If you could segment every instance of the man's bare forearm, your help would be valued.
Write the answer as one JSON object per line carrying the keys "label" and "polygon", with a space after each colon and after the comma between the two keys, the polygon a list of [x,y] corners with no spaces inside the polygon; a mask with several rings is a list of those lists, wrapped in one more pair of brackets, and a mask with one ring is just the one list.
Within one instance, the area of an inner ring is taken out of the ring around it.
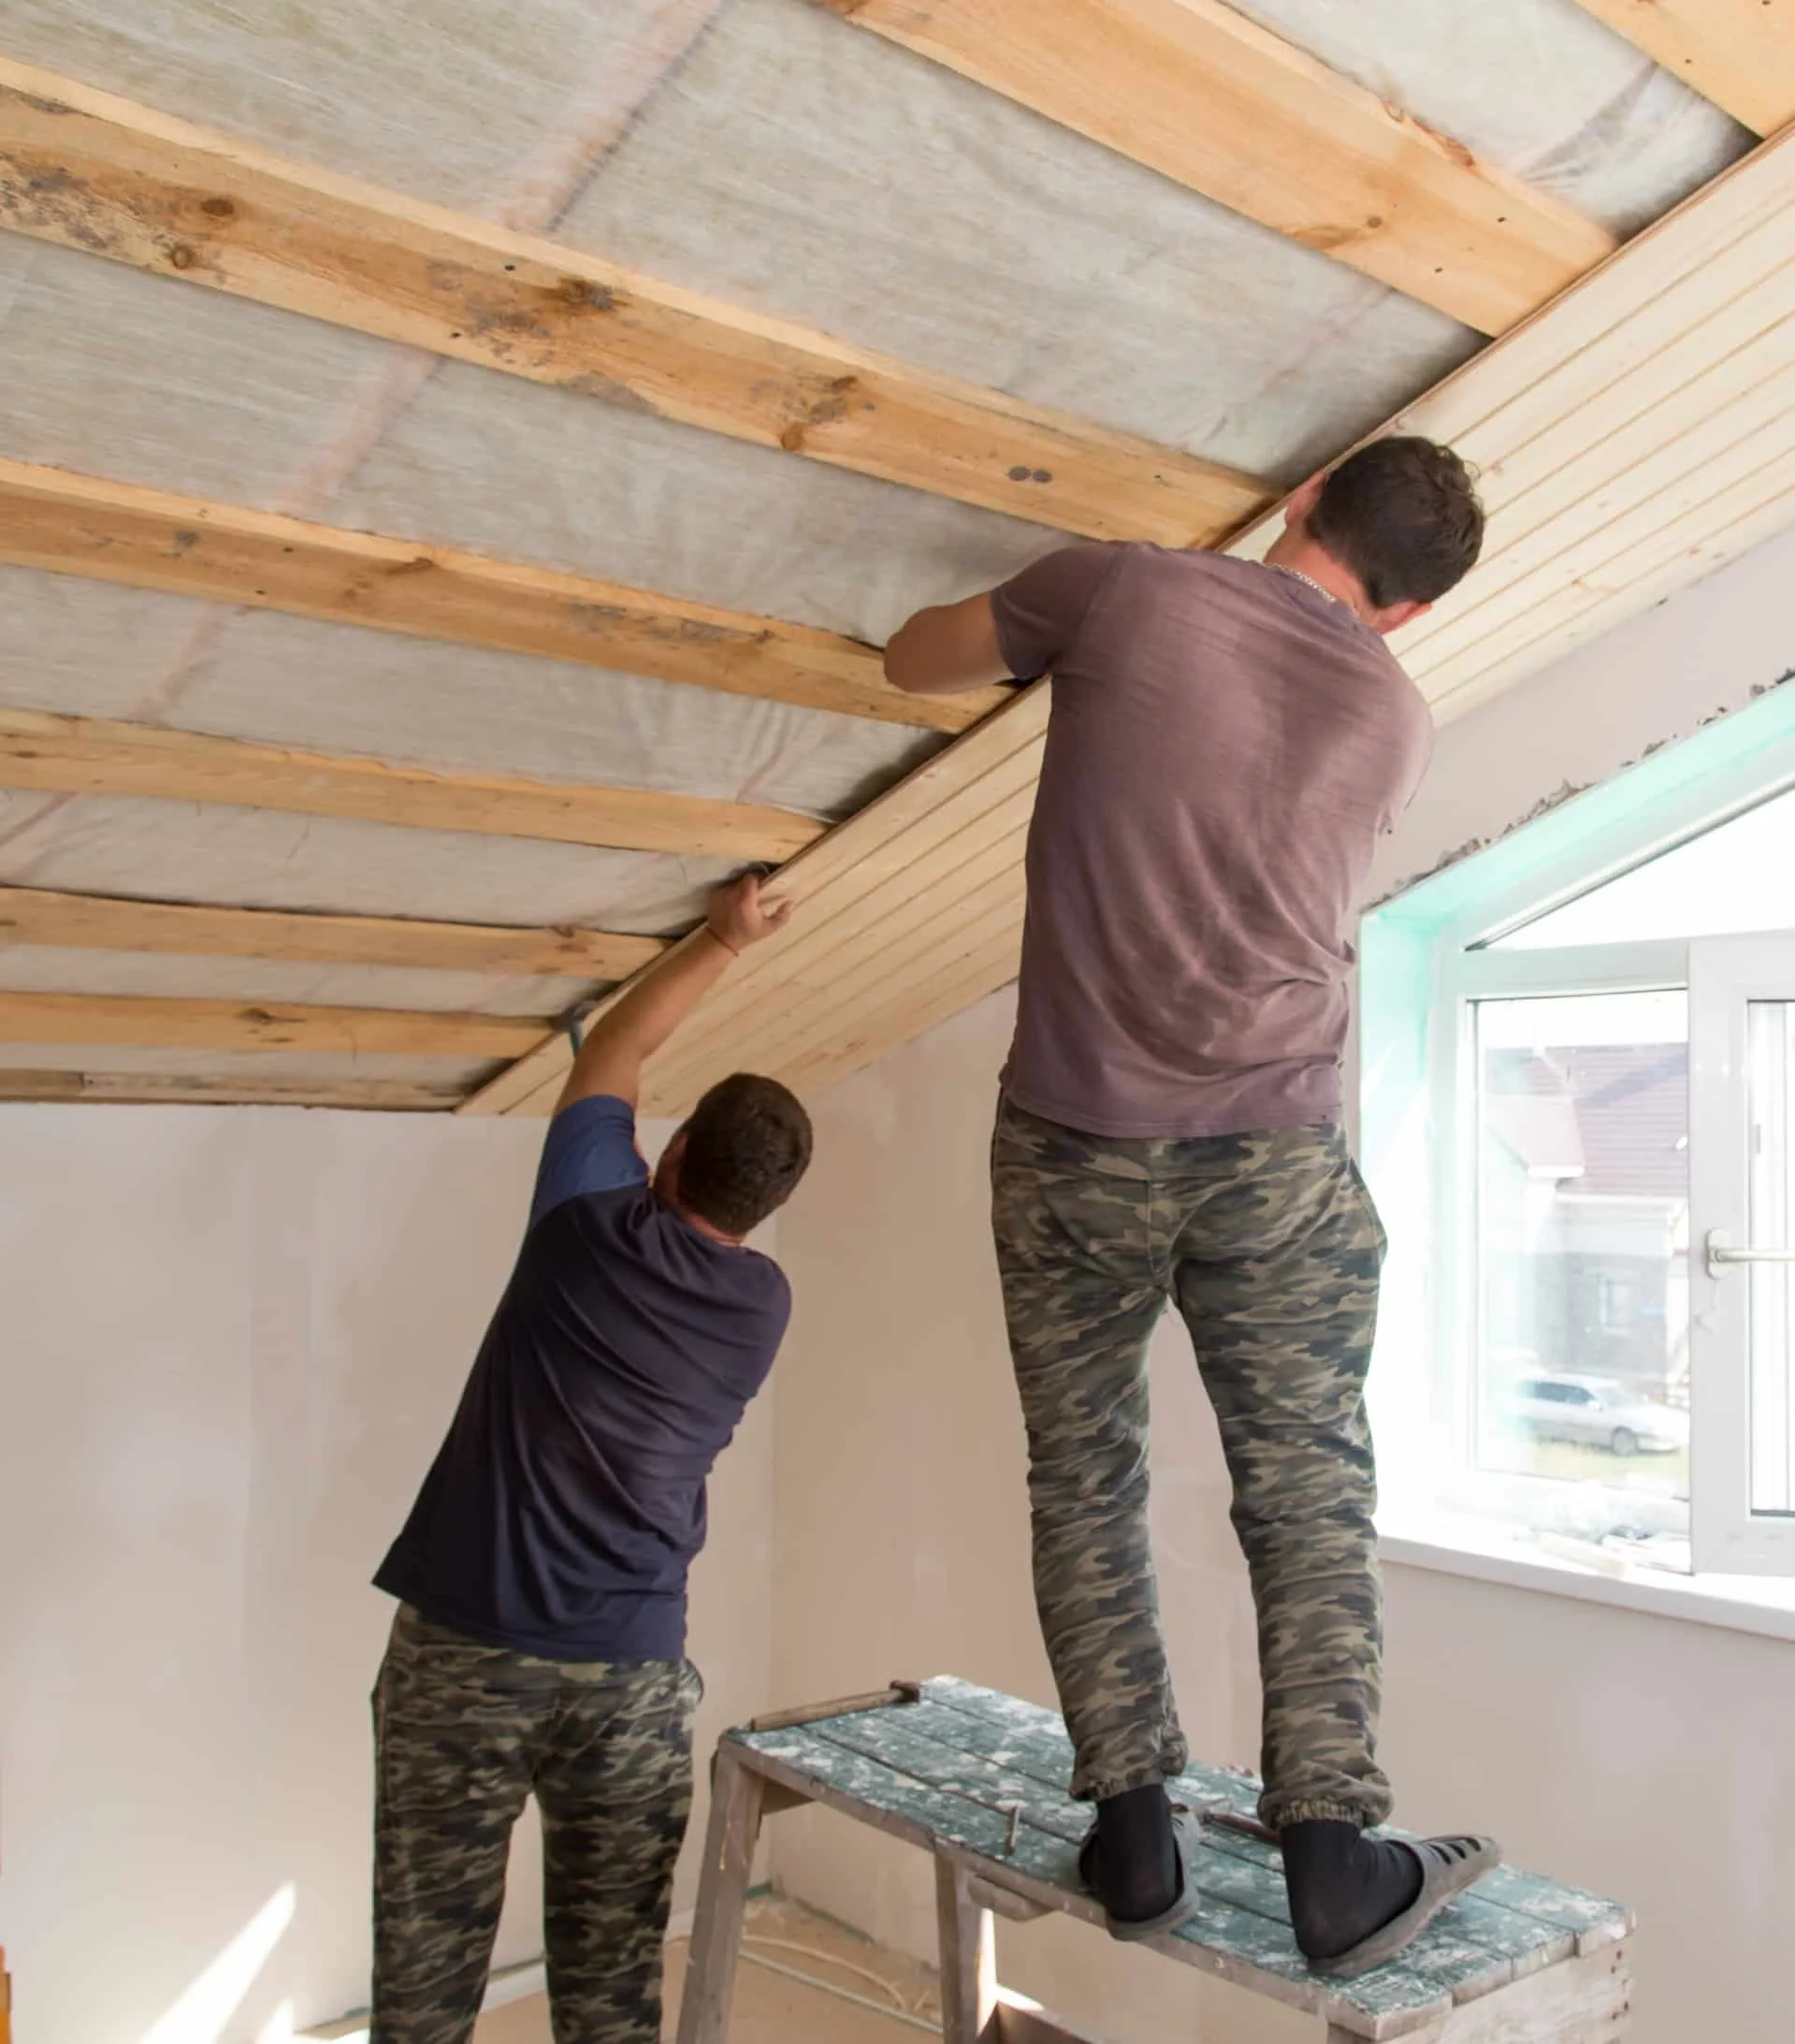
{"label": "man's bare forearm", "polygon": [[661,1049],[746,949],[782,927],[789,913],[789,904],[771,908],[760,902],[759,877],[748,876],[716,893],[704,924],[653,965],[625,993],[593,1019],[557,1104],[557,1109],[582,1098],[604,1094],[637,1103],[643,1065]]}

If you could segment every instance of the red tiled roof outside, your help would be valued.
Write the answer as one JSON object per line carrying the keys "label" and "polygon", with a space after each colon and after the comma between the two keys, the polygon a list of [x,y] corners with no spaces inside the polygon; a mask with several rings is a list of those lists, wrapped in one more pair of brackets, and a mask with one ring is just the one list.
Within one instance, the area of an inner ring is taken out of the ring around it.
{"label": "red tiled roof outside", "polygon": [[1569,1172],[1574,1168],[1561,1119],[1544,1107],[1547,1100],[1564,1101],[1573,1115],[1583,1167],[1563,1188],[1576,1194],[1685,1200],[1688,1197],[1687,1133],[1687,1051],[1684,1044],[1492,1051],[1484,1059],[1484,1113],[1487,1125],[1531,1169],[1562,1162]]}

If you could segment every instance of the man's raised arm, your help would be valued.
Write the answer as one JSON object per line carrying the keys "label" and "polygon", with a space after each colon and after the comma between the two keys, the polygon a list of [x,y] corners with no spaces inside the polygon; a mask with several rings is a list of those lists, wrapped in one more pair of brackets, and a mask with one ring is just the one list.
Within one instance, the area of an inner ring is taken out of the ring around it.
{"label": "man's raised arm", "polygon": [[599,1095],[621,1099],[633,1109],[638,1104],[643,1064],[659,1051],[745,949],[783,928],[791,914],[791,904],[768,905],[762,901],[760,877],[749,873],[714,892],[702,935],[673,950],[615,1005],[592,1022],[557,1105],[557,1114],[579,1100]]}
{"label": "man's raised arm", "polygon": [[1028,682],[1046,674],[1067,648],[1121,550],[1112,544],[1094,543],[1060,548],[1026,568],[996,588],[956,602],[919,610],[894,634],[884,652],[886,679],[900,689],[918,695],[948,694],[1010,681]]}
{"label": "man's raised arm", "polygon": [[884,672],[889,682],[905,691],[920,695],[948,694],[1000,683],[1013,677],[999,645],[991,592],[984,592],[955,603],[928,607],[914,614],[890,640],[884,652]]}

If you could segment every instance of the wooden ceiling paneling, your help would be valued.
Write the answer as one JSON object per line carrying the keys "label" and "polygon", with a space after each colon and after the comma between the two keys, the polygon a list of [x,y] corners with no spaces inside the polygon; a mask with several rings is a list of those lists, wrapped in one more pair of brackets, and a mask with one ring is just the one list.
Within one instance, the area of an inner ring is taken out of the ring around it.
{"label": "wooden ceiling paneling", "polygon": [[1456,714],[1795,521],[1795,133],[1770,143],[1659,223],[1549,312],[1399,414],[1399,426],[1449,440],[1481,466],[1490,525],[1484,558],[1469,580],[1393,645],[1443,718]]}
{"label": "wooden ceiling paneling", "polygon": [[[1393,420],[1388,427],[1450,440],[1483,466],[1492,540],[1474,575],[1397,649],[1448,717],[1795,520],[1795,408],[1787,400],[1795,334],[1788,250],[1795,244],[1795,135],[1765,146]],[[648,1098],[657,1112],[682,1113],[703,1088],[732,1068],[760,1068],[810,1091],[865,1064],[1014,976],[1020,928],[1022,836],[1033,790],[1013,776],[1036,758],[1047,697],[1038,687],[955,743],[925,768],[937,797],[910,824],[940,868],[894,869],[890,854],[905,834],[879,831],[877,806],[840,826],[789,869],[792,894],[804,906],[790,932],[746,963],[649,1069]],[[548,1111],[567,1053],[552,1042],[474,1098],[471,1111]],[[1275,512],[1238,538],[1236,551],[1260,553],[1279,524]],[[804,887],[812,864],[828,884]],[[913,799],[906,782],[886,803]]]}

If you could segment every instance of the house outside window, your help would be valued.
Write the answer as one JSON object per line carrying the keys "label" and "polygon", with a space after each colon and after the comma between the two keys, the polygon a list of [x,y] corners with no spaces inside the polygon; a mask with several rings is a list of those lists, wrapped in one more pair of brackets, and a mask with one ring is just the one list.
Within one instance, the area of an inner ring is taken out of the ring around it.
{"label": "house outside window", "polygon": [[1393,1240],[1372,1388],[1388,1532],[1453,1544],[1499,1540],[1558,1559],[1700,1573],[1795,1575],[1795,689],[1775,693],[1398,896],[1366,920],[1361,962],[1361,1152]]}

